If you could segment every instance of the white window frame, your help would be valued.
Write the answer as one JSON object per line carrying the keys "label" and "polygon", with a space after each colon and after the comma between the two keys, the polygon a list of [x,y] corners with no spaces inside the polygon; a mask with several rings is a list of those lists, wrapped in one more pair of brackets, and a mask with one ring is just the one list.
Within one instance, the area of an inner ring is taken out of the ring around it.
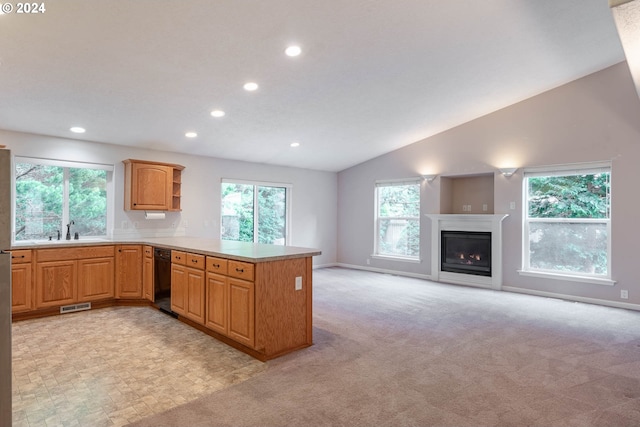
{"label": "white window frame", "polygon": [[419,203],[422,204],[422,192],[421,181],[418,177],[414,179],[382,180],[375,182],[374,197],[374,249],[371,257],[375,258],[415,263],[421,263],[421,253],[420,248],[422,243],[420,239],[418,256],[408,256],[386,254],[380,253],[380,232],[381,220],[386,219],[416,220],[419,228],[418,234],[421,238],[421,222],[420,213],[415,217],[381,217],[379,210],[378,189],[382,187],[397,186],[416,185],[419,187],[420,200]]}
{"label": "white window frame", "polygon": [[[254,243],[257,243],[256,239],[258,238],[258,223],[257,219],[258,211],[258,196],[257,187],[268,187],[285,188],[285,197],[286,201],[285,208],[285,242],[284,246],[290,246],[291,242],[291,217],[292,191],[293,185],[289,183],[279,183],[262,181],[244,180],[239,179],[221,178],[221,185],[226,183],[231,184],[251,185],[254,186],[254,238]],[[220,206],[222,206],[222,194],[220,194]],[[221,211],[220,226],[222,226],[222,213]]]}
{"label": "white window frame", "polygon": [[[534,167],[524,169],[523,188],[523,233],[522,270],[517,271],[524,276],[529,276],[612,286],[616,283],[611,277],[612,268],[611,249],[611,194],[609,195],[609,212],[607,218],[529,218],[529,209],[528,178],[539,177],[578,175],[605,173],[612,175],[611,162],[594,163],[560,165],[544,167]],[[607,275],[566,272],[564,271],[536,269],[530,266],[530,227],[532,223],[597,224],[605,224],[607,228]],[[611,185],[608,190],[611,193]]]}
{"label": "white window frame", "polygon": [[102,170],[106,171],[106,199],[107,206],[105,235],[95,236],[82,236],[86,238],[111,238],[113,234],[114,210],[114,186],[113,179],[114,165],[86,162],[64,160],[23,156],[16,156],[13,156],[11,179],[12,187],[12,243],[17,243],[22,244],[30,242],[29,240],[15,241],[16,193],[15,165],[18,163],[26,163],[50,166],[60,167],[64,168],[63,200],[62,225],[70,223],[69,212],[69,168]]}

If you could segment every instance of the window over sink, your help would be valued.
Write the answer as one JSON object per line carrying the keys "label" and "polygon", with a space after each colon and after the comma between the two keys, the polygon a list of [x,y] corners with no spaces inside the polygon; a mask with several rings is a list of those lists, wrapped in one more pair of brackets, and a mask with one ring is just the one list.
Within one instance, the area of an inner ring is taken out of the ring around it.
{"label": "window over sink", "polygon": [[112,183],[113,165],[108,165],[23,157],[15,156],[14,161],[14,241],[57,240],[58,232],[63,240],[67,232],[67,225],[72,223],[70,230],[73,236],[77,232],[81,238],[92,237],[106,237],[108,228],[108,215]]}

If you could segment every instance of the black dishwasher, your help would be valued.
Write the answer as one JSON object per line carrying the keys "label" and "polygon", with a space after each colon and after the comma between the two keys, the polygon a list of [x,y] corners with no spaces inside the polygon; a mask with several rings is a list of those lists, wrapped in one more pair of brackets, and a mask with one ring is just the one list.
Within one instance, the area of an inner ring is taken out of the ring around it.
{"label": "black dishwasher", "polygon": [[154,303],[160,310],[173,315],[171,308],[171,250],[163,248],[154,248],[154,286],[155,290],[154,297]]}

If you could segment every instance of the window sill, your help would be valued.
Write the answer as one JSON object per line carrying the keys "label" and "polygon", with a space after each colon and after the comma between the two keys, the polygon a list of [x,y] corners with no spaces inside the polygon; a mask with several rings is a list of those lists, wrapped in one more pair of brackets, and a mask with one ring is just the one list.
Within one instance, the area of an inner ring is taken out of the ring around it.
{"label": "window sill", "polygon": [[585,283],[608,286],[613,286],[617,282],[611,279],[588,276],[573,275],[567,274],[545,272],[533,271],[518,270],[518,273],[523,276],[535,277],[549,279],[578,282]]}
{"label": "window sill", "polygon": [[411,263],[421,263],[421,260],[418,258],[410,258],[393,256],[374,254],[373,254],[369,257],[376,259],[386,260],[391,261],[395,261]]}

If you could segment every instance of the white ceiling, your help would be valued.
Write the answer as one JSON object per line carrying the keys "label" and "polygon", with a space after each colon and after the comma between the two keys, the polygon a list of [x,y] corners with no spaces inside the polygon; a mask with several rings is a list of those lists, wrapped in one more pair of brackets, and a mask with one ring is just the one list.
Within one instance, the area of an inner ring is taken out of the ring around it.
{"label": "white ceiling", "polygon": [[[46,12],[28,15],[15,13],[0,15],[0,128],[10,130],[240,160],[331,171],[339,171],[625,60],[607,0],[134,0],[43,0]],[[285,57],[283,50],[291,43],[298,43],[304,51],[298,58]],[[251,94],[241,86],[251,79],[261,86]],[[83,126],[88,130],[83,136],[69,133],[70,126]],[[224,118],[214,119],[209,112],[217,107],[227,112]],[[187,130],[199,133],[195,140],[184,137]],[[292,141],[300,141],[300,148],[290,148]]]}

